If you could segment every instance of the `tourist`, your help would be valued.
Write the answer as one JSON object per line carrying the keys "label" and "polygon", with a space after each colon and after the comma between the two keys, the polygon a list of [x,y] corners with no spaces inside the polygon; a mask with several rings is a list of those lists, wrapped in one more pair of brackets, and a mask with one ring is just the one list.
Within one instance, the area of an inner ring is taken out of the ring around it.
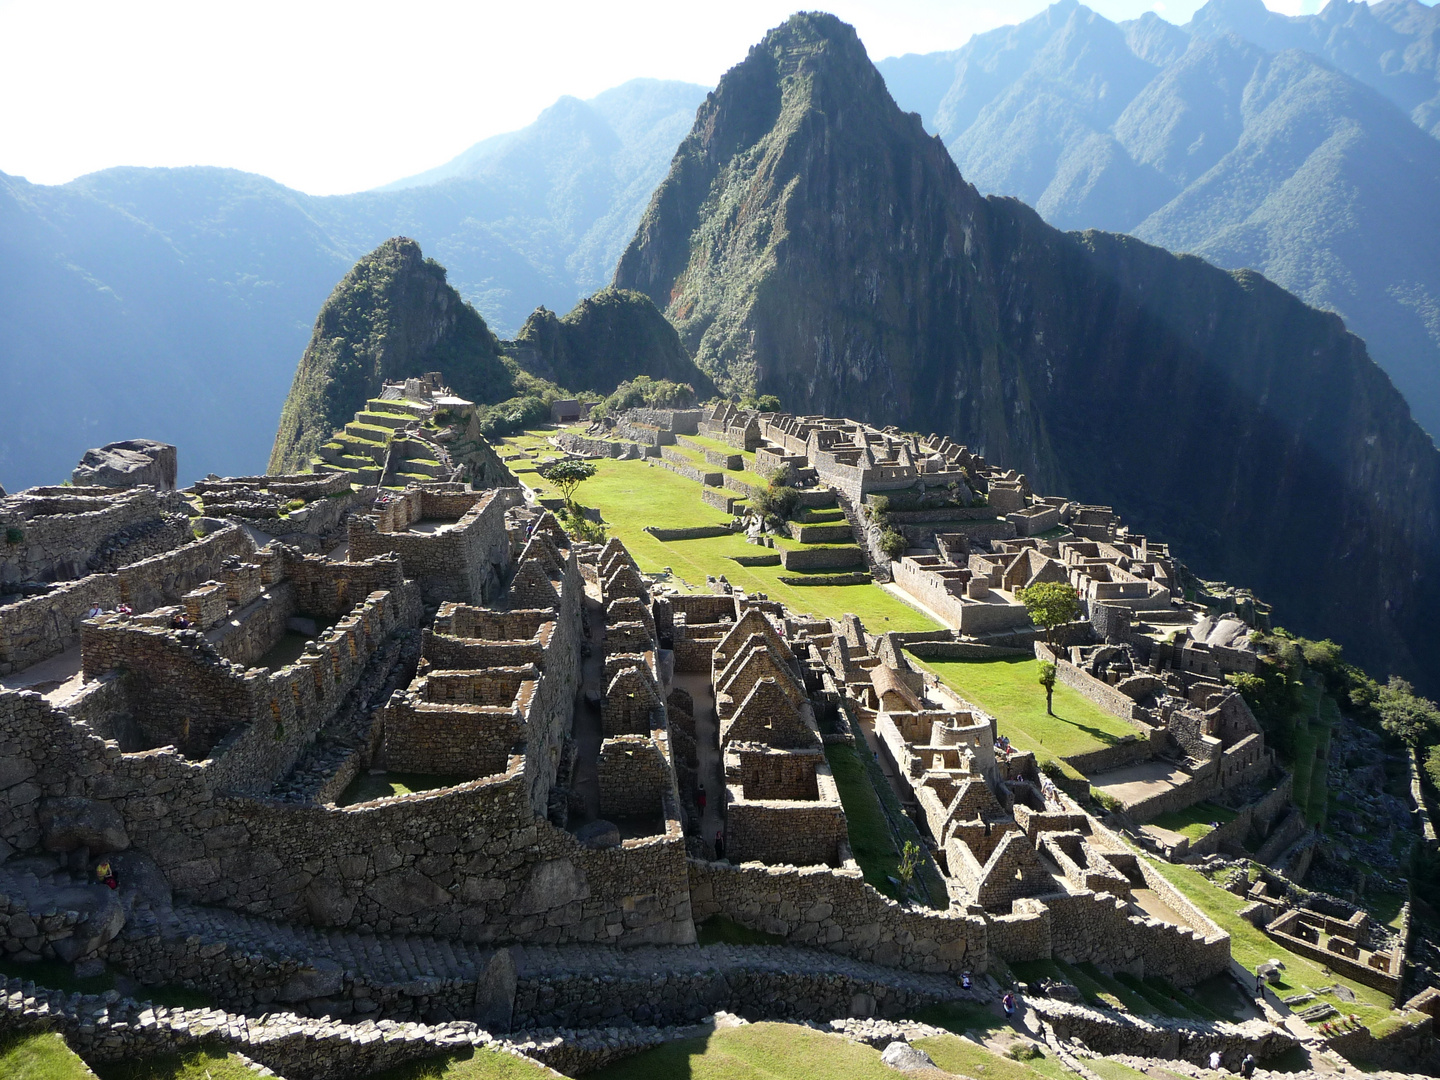
{"label": "tourist", "polygon": [[1221,1054],[1219,1050],[1212,1050],[1209,1059],[1209,1066],[1211,1070],[1219,1071],[1222,1067],[1221,1062]]}
{"label": "tourist", "polygon": [[97,603],[93,603],[88,613],[87,618],[98,618],[104,614],[102,607]]}
{"label": "tourist", "polygon": [[697,795],[697,803],[701,814],[703,815],[706,809],[707,802],[707,798],[704,786],[699,785]]}
{"label": "tourist", "polygon": [[104,885],[113,890],[118,888],[118,881],[113,871],[111,864],[108,860],[102,860],[96,867],[95,871],[97,882]]}
{"label": "tourist", "polygon": [[725,858],[725,847],[723,835],[723,830],[717,830],[714,841],[714,848],[716,860],[722,862]]}
{"label": "tourist", "polygon": [[961,982],[962,988],[967,990],[972,988],[972,979],[971,974],[968,970],[963,973]]}
{"label": "tourist", "polygon": [[1263,999],[1265,995],[1264,990],[1265,981],[1263,976],[1257,972],[1256,981],[1255,996],[1259,999]]}
{"label": "tourist", "polygon": [[1007,1020],[1012,1019],[1015,1011],[1016,1004],[1013,992],[1007,991],[1002,1000],[1002,1004]]}
{"label": "tourist", "polygon": [[1252,1053],[1247,1053],[1243,1059],[1240,1067],[1241,1075],[1249,1080],[1253,1075],[1255,1071],[1257,1063],[1255,1058]]}
{"label": "tourist", "polygon": [[170,624],[171,629],[187,629],[191,627],[191,623],[182,612],[177,611],[172,617]]}

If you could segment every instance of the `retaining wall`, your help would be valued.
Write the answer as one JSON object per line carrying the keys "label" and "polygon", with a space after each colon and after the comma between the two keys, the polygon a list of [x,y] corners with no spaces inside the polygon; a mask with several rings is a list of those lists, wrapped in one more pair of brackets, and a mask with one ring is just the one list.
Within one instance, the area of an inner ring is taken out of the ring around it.
{"label": "retaining wall", "polygon": [[692,905],[697,920],[720,914],[748,927],[787,938],[790,943],[814,946],[875,963],[925,972],[958,974],[965,970],[983,971],[988,958],[985,921],[975,916],[902,906],[867,885],[858,869],[833,870],[822,866],[798,868],[749,863],[742,866],[691,860],[689,864]]}

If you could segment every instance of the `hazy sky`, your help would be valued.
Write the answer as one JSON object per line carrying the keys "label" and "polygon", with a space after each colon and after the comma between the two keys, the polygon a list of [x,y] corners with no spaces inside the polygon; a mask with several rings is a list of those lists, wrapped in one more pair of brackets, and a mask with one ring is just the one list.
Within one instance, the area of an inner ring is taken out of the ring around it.
{"label": "hazy sky", "polygon": [[[638,75],[712,84],[769,28],[798,8],[795,3],[743,0],[698,4],[664,0],[476,3],[457,0],[244,0],[120,0],[0,0],[0,171],[51,184],[113,165],[218,165],[258,172],[315,195],[360,190],[440,164],[483,137],[525,125],[563,93],[585,98]],[[974,33],[1028,18],[1048,5],[1044,0],[845,0],[826,7],[856,26],[872,58],[959,47]],[[1202,0],[1092,0],[1090,7],[1115,20],[1151,10],[1177,23],[1186,22]],[[1266,0],[1272,9],[1294,14],[1318,9],[1318,0]]]}

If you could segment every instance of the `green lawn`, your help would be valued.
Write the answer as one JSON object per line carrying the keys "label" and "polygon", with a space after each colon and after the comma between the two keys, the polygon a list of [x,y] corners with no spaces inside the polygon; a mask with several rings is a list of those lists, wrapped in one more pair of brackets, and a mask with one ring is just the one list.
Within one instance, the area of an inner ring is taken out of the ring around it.
{"label": "green lawn", "polygon": [[493,1050],[477,1049],[454,1056],[415,1062],[371,1075],[367,1080],[540,1080],[555,1075],[542,1065],[515,1055]]}
{"label": "green lawn", "polygon": [[950,688],[998,718],[999,733],[1008,736],[1017,749],[1034,751],[1040,763],[1105,748],[1138,731],[1130,723],[1104,710],[1070,688],[1057,684],[1054,691],[1054,716],[1047,715],[1045,690],[1038,683],[1039,661],[1033,658],[1011,658],[970,661],[920,661],[912,657],[913,662],[936,673]]}
{"label": "green lawn", "polygon": [[929,1054],[940,1069],[977,1080],[1034,1080],[1038,1077],[1048,1080],[1075,1080],[1078,1076],[1049,1055],[1022,1062],[1001,1056],[979,1044],[951,1035],[914,1040],[913,1045]]}
{"label": "green lawn", "polygon": [[879,1051],[841,1037],[790,1024],[758,1023],[716,1031],[707,1037],[674,1042],[634,1056],[587,1075],[594,1080],[814,1080],[894,1080],[898,1073],[881,1063]]}
{"label": "green lawn", "polygon": [[[642,461],[596,460],[597,475],[577,488],[576,501],[599,510],[610,534],[621,539],[644,572],[653,573],[669,568],[690,587],[704,589],[706,576],[723,576],[736,587],[750,592],[761,591],[798,613],[837,619],[846,614],[856,614],[870,631],[940,629],[934,621],[874,584],[843,586],[789,586],[778,581],[784,567],[742,567],[731,556],[759,554],[763,551],[737,534],[706,539],[662,542],[643,530],[647,526],[674,528],[728,524],[730,517],[700,501],[701,486],[659,466]],[[538,457],[559,452],[533,432],[504,441],[509,451],[522,450]],[[508,462],[522,483],[547,495],[554,495],[535,473],[533,460]],[[802,546],[790,540],[786,546]]]}
{"label": "green lawn", "polygon": [[95,1071],[102,1080],[256,1080],[256,1073],[238,1057],[219,1049],[203,1048],[184,1054],[132,1059],[97,1066]]}
{"label": "green lawn", "polygon": [[1270,958],[1282,959],[1286,966],[1282,982],[1275,988],[1282,997],[1332,986],[1339,982],[1350,988],[1357,995],[1355,1004],[1341,1001],[1329,993],[1317,993],[1317,1000],[1327,1001],[1344,1014],[1356,1013],[1368,1027],[1387,1018],[1391,1014],[1390,999],[1386,994],[1335,974],[1322,972],[1321,965],[1284,948],[1237,914],[1247,901],[1224,890],[1195,869],[1156,860],[1151,864],[1177,888],[1231,936],[1231,950],[1233,958],[1250,972]]}
{"label": "green lawn", "polygon": [[899,855],[894,838],[878,796],[855,747],[845,743],[832,743],[825,746],[826,756],[836,783],[846,815],[849,841],[853,855],[862,870],[866,882],[882,893],[897,899],[897,890],[890,878],[898,875]]}
{"label": "green lawn", "polygon": [[1198,840],[1212,831],[1212,822],[1223,825],[1233,820],[1237,815],[1235,811],[1207,802],[1203,802],[1182,810],[1167,812],[1154,819],[1153,824],[1188,837],[1192,840]]}
{"label": "green lawn", "polygon": [[49,1032],[0,1036],[0,1076],[8,1080],[86,1080],[95,1076],[81,1058],[72,1051],[58,1034]]}

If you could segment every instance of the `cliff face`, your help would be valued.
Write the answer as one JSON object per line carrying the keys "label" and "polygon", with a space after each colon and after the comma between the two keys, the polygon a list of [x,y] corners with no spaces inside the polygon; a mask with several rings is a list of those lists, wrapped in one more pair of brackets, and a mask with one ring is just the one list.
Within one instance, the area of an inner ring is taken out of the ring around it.
{"label": "cliff face", "polygon": [[1278,604],[1281,622],[1305,634],[1334,637],[1373,671],[1405,671],[1435,692],[1439,675],[1422,657],[1440,643],[1431,615],[1440,599],[1440,457],[1388,380],[1337,317],[1315,311],[1256,274],[1232,273],[1116,235],[1058,232],[1015,199],[983,198],[963,180],[943,145],[894,105],[852,28],[827,15],[798,15],[769,34],[708,98],[617,269],[616,286],[644,292],[665,309],[698,362],[723,389],[778,393],[789,410],[859,417],[912,430],[944,432],[1029,475],[1039,490],[1115,506],[1137,530],[1167,542],[1202,576],[1227,578]]}
{"label": "cliff face", "polygon": [[283,408],[268,468],[271,473],[297,470],[312,458],[321,444],[353,417],[386,381],[440,370],[457,393],[481,403],[508,398],[513,376],[499,357],[498,344],[482,317],[447,284],[444,267],[424,257],[416,241],[394,237],[360,260],[336,287],[322,307]]}
{"label": "cliff face", "polygon": [[640,374],[692,385],[703,398],[715,392],[709,378],[690,360],[675,330],[645,294],[609,288],[583,300],[563,318],[542,307],[533,312],[513,342],[505,342],[505,351],[530,373],[576,391],[593,390],[607,395],[619,384]]}

